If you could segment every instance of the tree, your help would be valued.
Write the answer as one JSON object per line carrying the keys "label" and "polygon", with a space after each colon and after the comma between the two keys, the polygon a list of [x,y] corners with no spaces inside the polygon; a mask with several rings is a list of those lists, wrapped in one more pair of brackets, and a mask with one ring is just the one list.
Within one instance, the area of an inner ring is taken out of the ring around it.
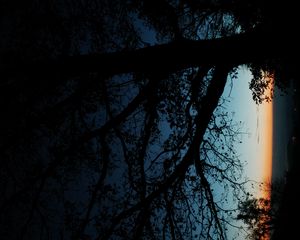
{"label": "tree", "polygon": [[283,233],[280,224],[282,224],[283,217],[281,216],[282,212],[282,207],[286,205],[285,201],[286,195],[287,184],[286,180],[281,179],[281,180],[274,181],[269,183],[261,183],[260,185],[261,191],[265,191],[264,192],[265,197],[256,198],[251,194],[247,192],[245,199],[239,202],[238,209],[238,213],[236,217],[238,220],[242,220],[248,229],[248,239],[258,239],[281,238],[284,236],[290,236],[286,233]]}
{"label": "tree", "polygon": [[271,200],[263,198],[249,198],[240,204],[239,208],[240,214],[238,214],[237,219],[243,221],[247,225],[250,230],[249,239],[267,239],[270,235],[273,229],[274,225],[273,221],[274,221],[271,211]]}
{"label": "tree", "polygon": [[[3,40],[1,68],[1,107],[9,111],[2,117],[0,146],[2,162],[1,236],[8,239],[52,239],[65,238],[78,239],[90,237],[94,239],[192,239],[226,239],[226,229],[234,210],[225,205],[229,197],[240,198],[244,192],[243,181],[238,180],[243,167],[233,148],[235,142],[240,140],[241,129],[223,109],[221,96],[228,78],[235,75],[239,64],[250,64],[256,71],[272,69],[283,58],[290,45],[278,49],[279,38],[273,42],[261,37],[262,33],[274,36],[273,16],[264,13],[266,6],[255,3],[252,7],[263,14],[242,19],[238,10],[243,7],[242,1],[215,2],[208,4],[204,1],[198,6],[195,1],[86,1],[32,1],[17,5],[9,1],[3,9],[5,36]],[[139,32],[146,29],[157,34],[158,41],[149,44]],[[216,185],[225,192],[220,197],[215,192]],[[258,98],[265,91],[253,91]],[[20,226],[20,231],[11,231],[16,224]],[[259,89],[269,88],[267,84],[261,84]],[[258,73],[254,83],[262,79]],[[254,51],[248,46],[255,46]]]}

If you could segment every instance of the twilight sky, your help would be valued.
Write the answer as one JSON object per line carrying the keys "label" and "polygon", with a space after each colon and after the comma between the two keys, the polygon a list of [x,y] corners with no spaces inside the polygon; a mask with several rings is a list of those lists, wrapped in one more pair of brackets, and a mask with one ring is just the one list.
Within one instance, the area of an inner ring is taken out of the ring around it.
{"label": "twilight sky", "polygon": [[[261,182],[270,181],[272,177],[272,161],[273,129],[273,102],[257,105],[252,98],[252,94],[249,88],[249,83],[252,77],[250,71],[246,67],[240,66],[239,71],[238,78],[231,81],[229,78],[223,96],[230,101],[226,105],[228,111],[234,112],[234,120],[243,123],[243,129],[247,134],[244,135],[242,139],[242,143],[237,143],[236,148],[242,162],[246,162],[246,166],[244,170],[245,177],[256,182]],[[256,197],[270,197],[270,193],[258,188],[253,189],[250,183],[247,187],[248,191]],[[245,232],[233,228],[230,229],[228,237],[237,240],[245,240]],[[235,225],[247,227],[241,222],[234,223]]]}
{"label": "twilight sky", "polygon": [[[251,79],[251,72],[241,65],[239,72],[238,78],[232,81],[228,81],[225,91],[223,96],[230,100],[230,101],[227,105],[228,110],[234,112],[235,121],[242,121],[244,125],[243,127],[245,132],[249,134],[244,134],[242,143],[236,146],[242,161],[247,163],[245,170],[245,174],[250,180],[254,180],[259,182],[271,180],[272,168],[272,150],[273,116],[273,103],[264,103],[260,105],[257,105],[252,98],[251,92],[249,88],[249,83]],[[259,196],[264,193],[255,193]],[[231,87],[231,82],[232,84],[232,90]]]}

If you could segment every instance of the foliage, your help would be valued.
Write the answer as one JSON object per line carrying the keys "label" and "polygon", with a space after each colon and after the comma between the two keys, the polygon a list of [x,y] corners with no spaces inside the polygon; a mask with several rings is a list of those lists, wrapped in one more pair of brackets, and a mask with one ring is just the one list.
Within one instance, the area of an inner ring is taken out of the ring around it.
{"label": "foliage", "polygon": [[268,239],[273,235],[278,223],[280,207],[284,196],[285,181],[278,181],[278,180],[271,183],[260,184],[261,190],[265,192],[266,197],[255,198],[253,195],[247,194],[245,199],[239,202],[238,209],[238,213],[236,217],[238,220],[242,220],[248,229],[248,239]]}
{"label": "foliage", "polygon": [[272,101],[273,96],[274,92],[274,75],[273,70],[275,68],[265,67],[264,68],[260,65],[256,66],[253,63],[250,67],[253,77],[250,83],[249,82],[249,87],[252,92],[253,100],[258,104],[260,104],[265,101],[268,102]]}
{"label": "foliage", "polygon": [[239,204],[239,210],[241,212],[237,215],[237,219],[243,221],[247,225],[250,230],[249,239],[268,239],[271,233],[271,230],[273,226],[271,212],[271,203],[270,199],[260,198],[249,198]]}
{"label": "foliage", "polygon": [[[137,49],[148,49],[149,45],[172,46],[190,40],[207,42],[237,35],[258,25],[262,20],[254,14],[243,20],[238,12],[241,1],[233,8],[235,1],[230,1],[230,9],[219,0],[206,5],[206,1],[120,1],[97,0],[85,1],[39,1],[31,0],[18,5],[8,0],[2,10],[4,35],[1,46],[1,107],[8,110],[1,118],[1,132],[0,143],[1,165],[0,236],[7,239],[227,239],[228,226],[238,227],[231,224],[235,211],[231,204],[239,201],[244,194],[243,163],[239,160],[234,147],[240,141],[243,134],[240,124],[234,122],[222,103],[227,100],[221,98],[227,80],[230,75],[235,76],[239,63],[208,63],[195,66],[184,65],[163,71],[165,66],[156,69],[152,65],[133,72],[122,69],[130,59],[122,60],[119,69],[110,66],[110,71],[103,67],[108,60],[114,60],[127,53],[137,54]],[[254,67],[254,92],[260,100],[266,86],[259,67]],[[87,60],[98,55],[103,58],[100,62]],[[152,32],[155,40],[151,43],[146,36]],[[77,59],[84,59],[83,65],[75,65]],[[95,68],[86,71],[87,65]]]}

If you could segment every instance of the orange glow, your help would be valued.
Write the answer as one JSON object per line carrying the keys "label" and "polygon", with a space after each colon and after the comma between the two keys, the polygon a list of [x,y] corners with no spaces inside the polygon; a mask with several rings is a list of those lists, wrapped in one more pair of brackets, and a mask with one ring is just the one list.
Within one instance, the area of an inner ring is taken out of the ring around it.
{"label": "orange glow", "polygon": [[[272,175],[272,168],[273,146],[273,102],[268,102],[263,104],[263,107],[262,112],[264,116],[263,115],[263,120],[262,136],[264,136],[264,142],[262,143],[263,151],[263,156],[262,177],[262,181],[265,183],[271,183]],[[274,81],[274,74],[268,74],[267,72],[266,77],[269,82],[269,87],[266,92],[266,95],[270,96],[273,95]],[[268,191],[264,190],[261,197],[265,198],[270,199],[270,191]]]}
{"label": "orange glow", "polygon": [[[263,143],[262,141],[263,146],[262,146],[264,150],[263,151],[262,156],[263,154],[262,176],[262,181],[266,183],[270,183],[272,178],[272,152],[273,148],[272,144],[273,140],[273,104],[271,103],[265,103],[264,109],[263,110],[264,118],[263,125],[262,134],[264,137],[265,135]],[[269,191],[263,191],[262,194],[264,198],[269,198]]]}
{"label": "orange glow", "polygon": [[[272,175],[272,168],[273,146],[273,102],[267,102],[262,105],[261,111],[262,117],[262,125],[261,132],[262,140],[261,144],[262,150],[262,157],[263,161],[262,168],[262,175],[261,177],[263,182],[267,184],[271,183]],[[259,197],[270,200],[271,198],[271,192],[268,186],[266,186],[260,191]],[[270,89],[268,89],[266,94],[270,96],[272,95],[273,91],[274,84],[274,80],[270,78]],[[270,232],[262,239],[267,240],[271,239],[270,238]],[[264,207],[270,208],[269,205]]]}

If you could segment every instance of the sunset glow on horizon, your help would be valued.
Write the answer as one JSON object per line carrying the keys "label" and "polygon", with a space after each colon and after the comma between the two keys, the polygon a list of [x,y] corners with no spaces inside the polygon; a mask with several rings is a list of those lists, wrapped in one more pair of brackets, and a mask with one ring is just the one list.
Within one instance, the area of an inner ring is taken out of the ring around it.
{"label": "sunset glow on horizon", "polygon": [[[259,154],[261,157],[262,162],[261,167],[261,181],[267,184],[258,192],[258,198],[271,199],[271,193],[269,185],[272,181],[272,172],[273,150],[273,101],[269,102],[265,102],[259,106],[259,116],[261,123],[261,127],[258,131],[260,139],[260,148],[261,152]],[[262,239],[269,240],[271,236],[269,231],[266,236]],[[269,88],[266,94],[270,95],[271,91]],[[274,85],[273,84],[273,78],[270,84],[272,84],[271,88],[273,89]],[[262,207],[266,208],[270,208],[272,206],[268,205]]]}
{"label": "sunset glow on horizon", "polygon": [[[273,147],[273,101],[269,102],[265,102],[259,106],[259,117],[261,122],[261,126],[259,130],[260,144],[260,150],[261,150],[260,154],[262,162],[261,169],[261,181],[264,183],[271,183],[272,179],[272,169]],[[259,192],[259,197],[270,199],[270,191],[264,188]],[[268,89],[266,94],[271,96],[271,91],[272,90]],[[274,82],[271,78],[271,88],[275,87],[273,86]]]}
{"label": "sunset glow on horizon", "polygon": [[[261,111],[262,128],[261,131],[261,147],[262,151],[261,153],[263,164],[262,162],[261,177],[263,182],[266,183],[271,183],[272,177],[272,168],[273,146],[273,104],[272,102],[270,103],[266,103],[262,106]],[[268,191],[262,190],[261,195],[265,198],[270,198],[270,192]]]}
{"label": "sunset glow on horizon", "polygon": [[[262,146],[263,150],[263,155],[262,153],[263,158],[262,173],[262,181],[265,183],[271,183],[272,181],[272,172],[273,150],[273,101],[266,103],[264,103],[261,110],[262,118],[262,124],[261,135],[263,138]],[[270,199],[271,198],[270,194],[271,194],[269,190],[263,189],[261,193],[261,197]],[[270,78],[271,89],[275,88],[274,87],[274,80],[273,75],[271,80]],[[270,96],[271,95],[271,91],[269,88],[266,94]]]}

